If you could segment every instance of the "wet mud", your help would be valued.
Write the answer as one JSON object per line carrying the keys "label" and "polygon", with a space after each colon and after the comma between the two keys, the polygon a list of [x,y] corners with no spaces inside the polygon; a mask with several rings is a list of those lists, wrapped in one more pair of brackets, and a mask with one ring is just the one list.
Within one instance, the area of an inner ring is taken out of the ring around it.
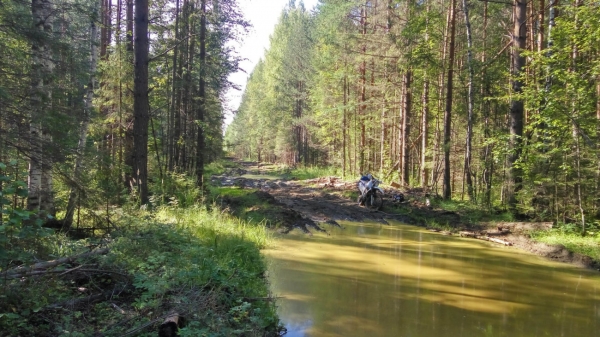
{"label": "wet mud", "polygon": [[[213,184],[257,190],[253,193],[258,202],[265,202],[270,205],[268,215],[282,234],[297,230],[309,235],[316,231],[327,232],[330,226],[340,227],[339,220],[359,222],[376,222],[388,224],[387,219],[392,219],[408,224],[425,227],[433,221],[450,229],[446,231],[434,230],[446,235],[457,235],[462,231],[470,231],[478,237],[484,236],[498,238],[513,247],[539,255],[555,261],[568,263],[582,267],[600,270],[600,264],[589,257],[571,252],[561,245],[549,245],[531,240],[526,230],[496,230],[497,224],[477,224],[469,223],[459,213],[432,207],[427,200],[431,197],[419,188],[399,190],[387,188],[382,209],[376,212],[358,205],[356,201],[358,194],[355,182],[342,180],[334,177],[325,177],[300,181],[292,177],[273,176],[269,166],[250,162],[239,162],[243,168],[229,169],[224,175],[211,177]],[[406,198],[403,202],[396,202],[392,196],[403,193]],[[226,204],[235,209],[235,199],[227,199]]]}

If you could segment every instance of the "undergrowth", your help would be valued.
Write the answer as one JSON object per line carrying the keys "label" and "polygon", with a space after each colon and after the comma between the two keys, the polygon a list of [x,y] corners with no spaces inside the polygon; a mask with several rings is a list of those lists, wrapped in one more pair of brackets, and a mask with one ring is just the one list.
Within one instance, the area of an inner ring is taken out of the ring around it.
{"label": "undergrowth", "polygon": [[[21,254],[21,260],[0,267],[2,275],[0,295],[0,336],[156,336],[156,330],[166,317],[175,313],[185,318],[185,325],[180,331],[180,336],[278,336],[281,329],[264,278],[265,266],[259,250],[269,245],[271,239],[267,230],[262,226],[255,226],[218,211],[196,206],[184,208],[164,205],[152,212],[140,211],[114,212],[113,224],[118,230],[106,235],[102,240],[71,240],[60,234],[47,235],[37,244],[44,246],[28,255]],[[14,267],[63,256],[98,250],[108,248],[108,254],[96,254],[39,270],[38,274],[19,274]]]}

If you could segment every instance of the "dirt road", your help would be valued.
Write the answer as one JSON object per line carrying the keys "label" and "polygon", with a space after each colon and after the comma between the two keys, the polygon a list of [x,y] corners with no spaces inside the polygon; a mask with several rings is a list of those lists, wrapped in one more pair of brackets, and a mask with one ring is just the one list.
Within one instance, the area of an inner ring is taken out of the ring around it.
{"label": "dirt road", "polygon": [[[269,219],[276,223],[280,231],[285,233],[298,229],[311,236],[314,231],[327,231],[328,226],[339,226],[338,220],[357,221],[373,221],[387,224],[387,219],[394,219],[404,223],[427,227],[429,223],[444,224],[449,231],[439,231],[441,235],[456,235],[462,231],[474,232],[479,237],[490,231],[490,225],[467,223],[458,213],[432,207],[425,203],[425,194],[419,188],[405,191],[408,201],[395,204],[390,196],[401,191],[388,190],[384,199],[384,207],[379,211],[372,211],[359,205],[356,201],[358,194],[355,182],[344,182],[336,178],[326,177],[300,181],[291,176],[273,176],[273,167],[250,162],[240,162],[241,168],[231,169],[221,176],[213,176],[212,181],[223,186],[236,186],[246,189],[252,189],[256,200],[269,203]],[[532,241],[527,232],[510,231],[501,233],[501,239],[513,246],[556,261],[569,263],[584,267],[598,269],[600,265],[589,257],[570,252],[561,245],[549,245]],[[228,200],[234,205],[235,200]]]}

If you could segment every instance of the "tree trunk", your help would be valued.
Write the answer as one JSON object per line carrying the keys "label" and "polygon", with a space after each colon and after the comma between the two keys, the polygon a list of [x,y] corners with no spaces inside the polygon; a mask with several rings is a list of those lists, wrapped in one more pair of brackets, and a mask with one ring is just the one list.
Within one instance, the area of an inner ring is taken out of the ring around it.
{"label": "tree trunk", "polygon": [[[427,167],[427,151],[429,136],[429,130],[428,126],[429,118],[429,80],[427,76],[427,72],[425,72],[423,81],[422,104],[421,134],[421,146],[420,185],[423,188],[427,188],[428,182],[429,171]],[[429,34],[428,30],[429,26],[429,21],[427,18],[426,25],[425,41],[429,41]],[[427,5],[427,15],[429,18],[430,7],[430,3],[428,0]]]}
{"label": "tree trunk", "polygon": [[[361,84],[360,91],[359,114],[360,118],[358,122],[360,123],[360,137],[359,160],[359,170],[361,174],[364,173],[365,167],[365,152],[364,154],[366,143],[365,116],[364,116],[366,108],[366,62],[364,58],[366,55],[366,42],[363,42],[362,47],[362,54],[363,60],[361,61],[360,70],[360,78]],[[361,11],[361,26],[363,39],[366,39],[367,27],[367,21],[366,4],[363,4]]]}
{"label": "tree trunk", "polygon": [[198,100],[198,105],[196,117],[198,126],[197,131],[196,163],[196,172],[197,186],[201,188],[203,184],[204,152],[205,143],[204,136],[204,121],[206,101],[205,83],[206,71],[206,0],[201,0],[200,17],[200,35],[199,39],[200,49],[200,68]]}
{"label": "tree trunk", "polygon": [[422,135],[421,142],[421,183],[420,181],[421,187],[426,188],[428,184],[429,169],[427,167],[427,152],[429,133],[428,123],[429,113],[429,83],[428,79],[425,79],[423,84],[422,105],[422,114],[421,131]]}
{"label": "tree trunk", "polygon": [[[538,23],[538,28],[537,47],[537,51],[540,52],[543,50],[544,27],[545,15],[545,0],[539,0],[539,4]],[[549,0],[552,1],[554,0]]]}
{"label": "tree trunk", "polygon": [[133,33],[134,13],[133,15],[134,5],[134,1],[136,0],[125,0],[127,1],[126,6],[126,41],[127,45],[126,46],[127,51],[133,53],[133,46],[134,42]]}
{"label": "tree trunk", "polygon": [[52,100],[50,84],[54,66],[51,50],[48,41],[52,34],[52,29],[54,12],[52,3],[48,0],[32,0],[31,9],[34,27],[39,38],[33,40],[32,47],[32,76],[30,100],[31,107],[30,118],[30,157],[28,179],[28,187],[29,193],[27,203],[27,209],[33,211],[40,211],[47,214],[54,214],[51,167],[52,165],[50,156],[44,156],[45,143],[49,142],[50,138],[45,132],[41,122],[44,111],[48,110]]}
{"label": "tree trunk", "polygon": [[[582,228],[582,235],[585,235],[586,230],[585,219],[581,187],[581,154],[578,127],[576,121],[579,117],[578,107],[576,104],[576,97],[573,97],[571,116],[572,122],[572,133],[574,140],[575,163],[576,175],[576,184],[574,185],[580,215]],[[577,64],[579,56],[579,52],[577,44],[573,43],[572,60],[571,72],[575,72],[577,68]],[[575,29],[578,30],[579,26],[579,19],[576,13],[575,20]],[[576,8],[581,5],[581,0],[575,0],[574,7]]]}
{"label": "tree trunk", "polygon": [[[484,159],[484,171],[482,175],[482,180],[484,192],[483,200],[488,207],[491,206],[492,173],[493,169],[492,147],[490,143],[486,142],[483,155]],[[491,137],[489,123],[490,125],[490,113],[489,102],[482,100],[481,107],[484,117],[484,139],[488,139]],[[483,42],[483,49],[481,63],[485,64],[487,60],[486,56],[487,44],[488,11],[488,3],[484,2],[484,11]],[[481,87],[481,96],[484,97],[487,91],[488,80],[485,80]],[[485,69],[484,67],[482,77],[486,79]]]}
{"label": "tree trunk", "polygon": [[515,10],[512,41],[513,48],[512,52],[513,56],[512,73],[512,95],[509,116],[509,131],[510,135],[509,144],[508,167],[508,182],[507,199],[510,210],[515,211],[517,201],[516,197],[522,186],[522,170],[518,167],[517,163],[520,158],[522,150],[522,144],[524,108],[523,101],[517,95],[521,94],[523,84],[520,78],[525,64],[525,59],[522,53],[526,46],[527,31],[525,25],[527,9],[527,4],[526,0],[515,0]]}
{"label": "tree trunk", "polygon": [[106,40],[106,35],[107,27],[106,22],[107,14],[107,4],[108,0],[99,0],[101,1],[100,16],[101,25],[100,30],[100,56],[104,61],[105,59],[106,52],[108,44]]}
{"label": "tree trunk", "polygon": [[[386,144],[387,134],[387,104],[386,93],[388,81],[388,77],[386,72],[384,70],[384,77],[385,83],[384,87],[382,91],[382,98],[381,119],[380,142],[380,165],[379,170],[381,178],[384,176],[384,172],[385,162],[388,157],[388,153]],[[387,69],[387,65],[384,65],[384,69]]]}
{"label": "tree trunk", "polygon": [[96,46],[97,36],[97,28],[95,21],[96,12],[91,21],[90,26],[90,75],[87,87],[86,96],[84,100],[84,107],[76,156],[73,177],[74,182],[71,187],[65,216],[63,220],[62,227],[63,231],[69,230],[72,224],[76,204],[77,192],[81,183],[81,177],[82,165],[87,139],[87,135],[93,99],[97,61],[97,50]]}
{"label": "tree trunk", "polygon": [[182,107],[182,103],[184,98],[183,93],[183,87],[185,84],[183,80],[183,71],[184,59],[187,54],[187,49],[189,45],[189,34],[187,29],[189,20],[188,0],[184,0],[182,6],[181,25],[179,35],[181,39],[185,38],[186,42],[182,42],[177,65],[177,84],[175,93],[174,91],[175,98],[173,134],[174,147],[173,150],[173,162],[174,170],[181,170],[183,161],[182,158],[182,123],[182,118],[183,114]]}
{"label": "tree trunk", "polygon": [[402,179],[401,183],[405,186],[409,186],[410,174],[409,166],[410,158],[410,140],[411,106],[412,101],[411,80],[411,70],[407,70],[404,75],[403,81],[404,90],[402,131],[402,146],[401,150],[402,154]]}
{"label": "tree trunk", "polygon": [[[130,191],[134,190],[136,184],[134,179],[135,175],[134,148],[134,136],[132,126],[133,123],[131,114],[126,114],[125,121],[125,127],[123,139],[123,150],[124,164],[127,168],[124,172],[123,181],[125,188]],[[133,4],[135,0],[127,0],[126,5],[126,48],[127,62],[132,62],[129,64],[133,64],[134,41],[133,36],[134,8]],[[131,93],[128,89],[125,94],[130,97]]]}
{"label": "tree trunk", "polygon": [[135,55],[134,66],[134,121],[133,125],[134,141],[134,170],[135,184],[142,205],[148,203],[148,174],[147,170],[148,152],[147,146],[148,142],[149,109],[148,92],[148,56],[149,50],[148,27],[148,0],[135,0],[135,36],[134,51]]}
{"label": "tree trunk", "polygon": [[444,116],[444,164],[443,187],[443,198],[447,200],[451,199],[452,195],[451,185],[450,164],[451,131],[452,96],[453,94],[453,72],[455,53],[455,14],[456,0],[451,0],[449,11],[450,28],[449,31],[450,37],[448,59],[447,82],[446,102]]}
{"label": "tree trunk", "polygon": [[596,214],[600,213],[600,74],[596,78],[596,124],[597,122],[596,131],[596,141],[597,161],[596,182],[596,200],[595,204],[596,210]]}
{"label": "tree trunk", "polygon": [[[343,89],[343,128],[342,133],[343,131],[343,142],[342,146],[343,150],[342,169],[342,179],[343,177],[345,180],[347,163],[346,162],[347,152],[346,154],[347,144],[347,102],[348,96],[347,91],[348,83],[347,76],[348,75],[344,74]],[[344,68],[344,72],[346,72],[346,65]]]}
{"label": "tree trunk", "polygon": [[466,177],[467,188],[469,197],[472,203],[475,199],[471,170],[472,152],[473,115],[473,78],[474,76],[472,50],[472,37],[467,0],[462,0],[463,4],[463,11],[465,19],[465,23],[468,49],[467,50],[467,59],[469,72],[468,89],[468,106],[467,129],[465,155],[464,173]]}
{"label": "tree trunk", "polygon": [[[179,79],[177,70],[179,46],[174,47],[174,53],[172,61],[173,64],[172,73],[171,108],[169,119],[169,123],[170,125],[168,134],[167,163],[168,171],[173,171],[175,164],[175,148],[177,141],[175,137],[175,132],[176,126],[175,126],[177,110],[176,101]],[[180,36],[179,31],[179,7],[180,1],[176,0],[175,15],[175,43],[179,43]]]}
{"label": "tree trunk", "polygon": [[112,0],[101,0],[101,22],[102,22],[100,32],[101,37],[100,46],[100,56],[102,60],[108,60],[108,47],[110,44],[111,37],[112,13]]}
{"label": "tree trunk", "polygon": [[188,166],[192,164],[187,156],[189,156],[188,151],[191,152],[189,148],[190,137],[189,133],[192,132],[191,126],[194,116],[192,109],[193,105],[194,83],[193,85],[191,75],[193,67],[195,48],[195,43],[196,39],[190,36],[195,24],[194,19],[194,2],[186,1],[187,6],[186,25],[186,29],[185,34],[188,35],[188,43],[185,58],[186,60],[184,82],[182,90],[182,101],[181,103],[183,111],[181,119],[182,124],[181,137],[180,165],[183,172],[191,173]]}

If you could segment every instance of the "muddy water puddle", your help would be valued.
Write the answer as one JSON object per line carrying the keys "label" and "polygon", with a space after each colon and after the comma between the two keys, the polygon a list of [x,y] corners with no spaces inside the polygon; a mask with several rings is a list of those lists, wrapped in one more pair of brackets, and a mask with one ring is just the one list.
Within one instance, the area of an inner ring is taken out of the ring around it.
{"label": "muddy water puddle", "polygon": [[311,236],[293,232],[278,239],[276,247],[265,251],[269,266],[269,277],[273,294],[281,297],[278,301],[278,312],[288,331],[287,336],[354,336],[449,337],[494,336],[527,337],[542,336],[593,337],[600,336],[600,273],[551,262],[519,250],[494,246],[486,242],[445,236],[416,227],[390,222],[392,225],[341,222],[344,229],[333,227],[328,229],[330,235],[318,233]]}

